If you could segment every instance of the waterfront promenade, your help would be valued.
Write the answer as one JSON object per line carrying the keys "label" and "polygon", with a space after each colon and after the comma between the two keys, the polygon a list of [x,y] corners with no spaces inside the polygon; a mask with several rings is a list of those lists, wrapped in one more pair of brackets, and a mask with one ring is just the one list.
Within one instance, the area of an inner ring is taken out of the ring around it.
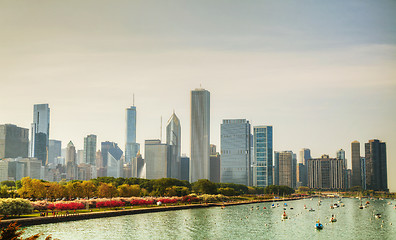
{"label": "waterfront promenade", "polygon": [[159,206],[148,207],[144,208],[111,210],[110,211],[90,212],[57,216],[35,217],[26,218],[10,219],[2,220],[0,223],[0,228],[16,221],[23,227],[36,225],[53,223],[74,221],[91,219],[112,217],[130,215],[146,213],[159,212],[171,211],[187,209],[202,208],[213,207],[228,206],[248,204],[268,202],[287,201],[302,199],[304,197],[291,197],[293,198],[262,199],[258,200],[238,201],[227,202],[211,203],[203,203],[195,204]]}

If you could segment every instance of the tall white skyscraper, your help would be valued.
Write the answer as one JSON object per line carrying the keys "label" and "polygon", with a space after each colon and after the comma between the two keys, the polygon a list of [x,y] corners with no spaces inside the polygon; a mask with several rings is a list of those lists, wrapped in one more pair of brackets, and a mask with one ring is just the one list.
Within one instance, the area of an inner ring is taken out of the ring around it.
{"label": "tall white skyscraper", "polygon": [[231,183],[247,185],[252,185],[251,180],[251,174],[250,143],[251,129],[249,121],[245,119],[225,119],[221,125],[221,173],[221,183]]}
{"label": "tall white skyscraper", "polygon": [[128,163],[132,162],[132,159],[136,156],[140,149],[140,144],[136,143],[136,115],[137,115],[135,106],[131,106],[131,107],[126,109],[126,136],[125,157],[125,162]]}
{"label": "tall white skyscraper", "polygon": [[194,182],[200,179],[210,179],[210,110],[210,92],[204,89],[196,89],[191,92],[191,143],[190,166],[190,182]]}
{"label": "tall white skyscraper", "polygon": [[273,163],[273,130],[272,126],[255,126],[253,130],[254,159],[253,168],[253,186],[262,187],[266,187],[273,184],[273,169],[272,171]]}
{"label": "tall white skyscraper", "polygon": [[180,170],[181,164],[181,125],[179,119],[174,112],[168,122],[166,130],[167,137],[166,138],[166,142],[168,146],[168,153],[167,176],[171,178],[181,179],[181,168]]}
{"label": "tall white skyscraper", "polygon": [[34,157],[42,161],[42,165],[46,165],[48,147],[49,145],[50,111],[48,104],[35,104],[33,111],[33,122],[31,126],[31,133],[30,144],[29,157]]}

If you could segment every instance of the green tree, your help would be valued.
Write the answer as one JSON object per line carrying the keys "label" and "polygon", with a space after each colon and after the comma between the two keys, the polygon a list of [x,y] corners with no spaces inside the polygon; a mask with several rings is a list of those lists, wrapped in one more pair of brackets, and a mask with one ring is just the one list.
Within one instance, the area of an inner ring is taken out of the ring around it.
{"label": "green tree", "polygon": [[193,183],[192,186],[193,191],[198,194],[216,194],[217,192],[216,184],[206,179],[199,179],[198,181]]}
{"label": "green tree", "polygon": [[228,187],[226,188],[219,188],[217,189],[218,193],[226,196],[234,196],[236,195],[236,191],[232,188]]}
{"label": "green tree", "polygon": [[118,189],[119,196],[123,197],[140,196],[140,186],[138,185],[134,185],[125,184],[118,186]]}
{"label": "green tree", "polygon": [[24,199],[18,198],[15,199],[11,198],[7,198],[5,199],[0,199],[0,214],[5,215],[13,216],[17,216],[25,214],[30,214],[33,210],[33,208],[29,201]]}

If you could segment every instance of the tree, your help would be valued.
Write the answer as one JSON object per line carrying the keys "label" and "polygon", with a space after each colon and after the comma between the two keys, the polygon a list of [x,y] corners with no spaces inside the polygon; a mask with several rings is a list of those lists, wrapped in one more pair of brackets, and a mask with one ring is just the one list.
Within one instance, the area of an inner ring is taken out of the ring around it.
{"label": "tree", "polygon": [[111,184],[105,183],[100,183],[99,187],[98,188],[98,196],[104,198],[111,198],[116,196],[117,195],[117,191],[116,187]]}
{"label": "tree", "polygon": [[123,184],[118,187],[118,190],[119,196],[123,197],[140,196],[140,189],[139,185],[133,185]]}
{"label": "tree", "polygon": [[189,194],[190,192],[188,188],[183,186],[171,186],[173,187],[166,188],[165,195],[170,197],[173,196],[177,196],[179,197],[184,196]]}
{"label": "tree", "polygon": [[18,198],[15,199],[11,198],[8,198],[4,199],[0,199],[0,214],[4,215],[17,216],[25,214],[30,214],[33,210],[33,208],[29,201],[24,199]]}
{"label": "tree", "polygon": [[0,188],[0,196],[1,198],[5,198],[9,197],[9,193],[8,191],[9,187],[6,185],[2,185]]}
{"label": "tree", "polygon": [[96,187],[92,181],[83,181],[81,185],[83,194],[83,196],[88,198],[89,200],[89,198],[94,196],[96,191]]}
{"label": "tree", "polygon": [[10,180],[5,180],[7,181],[2,181],[0,184],[1,185],[6,185],[8,187],[16,187],[15,182]]}
{"label": "tree", "polygon": [[192,186],[193,191],[198,194],[216,194],[217,191],[216,184],[206,179],[199,179],[198,181],[193,183]]}
{"label": "tree", "polygon": [[33,197],[34,193],[32,185],[32,179],[29,177],[25,177],[21,179],[21,185],[22,185],[17,191],[20,196],[24,198],[28,198]]}
{"label": "tree", "polygon": [[298,192],[307,192],[311,189],[310,188],[305,186],[301,186],[299,187],[298,188]]}
{"label": "tree", "polygon": [[219,188],[217,189],[218,193],[226,196],[234,196],[236,195],[236,191],[232,188],[226,187],[228,188]]}
{"label": "tree", "polygon": [[[17,225],[17,222],[13,222],[8,225],[9,226],[3,227],[1,228],[0,239],[1,240],[34,240],[39,238],[42,234],[43,233],[39,233],[26,238],[23,238],[21,237],[25,231],[21,230],[20,225]],[[51,235],[49,235],[44,239],[47,240],[52,240],[52,239]],[[59,239],[55,239],[53,240],[57,240]]]}

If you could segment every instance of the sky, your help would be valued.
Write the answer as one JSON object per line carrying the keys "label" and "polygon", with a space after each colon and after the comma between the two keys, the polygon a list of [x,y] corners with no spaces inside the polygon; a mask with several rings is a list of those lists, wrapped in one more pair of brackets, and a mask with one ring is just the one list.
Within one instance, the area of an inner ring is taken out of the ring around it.
{"label": "sky", "polygon": [[200,1],[25,1],[2,0],[0,4],[0,124],[10,123],[30,129],[34,104],[49,103],[51,110],[50,138],[61,140],[64,148],[71,139],[78,149],[83,149],[83,138],[90,133],[98,135],[98,149],[101,141],[115,141],[123,150],[125,142],[125,110],[133,104],[133,93],[137,110],[137,140],[144,152],[144,140],[160,138],[161,116],[163,120],[162,136],[165,141],[165,125],[174,110],[182,124],[182,153],[190,153],[190,95],[192,90],[201,86],[211,92],[211,142],[220,148],[220,125],[223,119],[236,118],[248,119],[252,125],[272,125],[274,129],[274,151],[290,150],[297,152],[302,148],[310,148],[314,158],[326,154],[334,157],[338,149],[345,149],[350,168],[350,143],[355,140],[361,141],[361,155],[364,156],[364,143],[375,138],[387,142],[388,184],[392,192],[396,190],[396,161],[396,32],[396,1],[316,1],[312,0],[294,1],[238,1],[234,0]]}

